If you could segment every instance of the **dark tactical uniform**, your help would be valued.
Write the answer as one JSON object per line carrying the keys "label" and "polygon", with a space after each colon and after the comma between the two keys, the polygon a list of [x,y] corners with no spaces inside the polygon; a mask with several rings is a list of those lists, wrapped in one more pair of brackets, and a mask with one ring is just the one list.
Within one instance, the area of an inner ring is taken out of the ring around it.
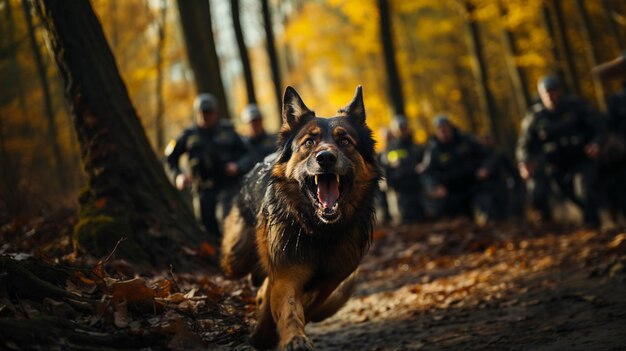
{"label": "dark tactical uniform", "polygon": [[511,159],[504,153],[494,148],[485,148],[486,158],[484,165],[489,174],[488,178],[478,184],[482,194],[479,200],[479,207],[489,214],[489,217],[498,220],[504,219],[511,216],[521,219],[523,208],[523,200],[524,192],[523,183],[520,177],[517,169]]}
{"label": "dark tactical uniform", "polygon": [[250,148],[254,153],[254,163],[263,161],[265,157],[272,153],[276,152],[276,135],[265,133],[261,135],[256,137],[249,137],[245,139]]}
{"label": "dark tactical uniform", "polygon": [[608,205],[613,212],[619,212],[626,214],[626,177],[626,82],[624,82],[622,89],[608,99],[608,118],[607,123],[608,137],[600,157],[600,172],[602,192]]}
{"label": "dark tactical uniform", "polygon": [[[202,223],[210,234],[220,236],[220,232],[217,219],[225,215],[232,199],[238,190],[241,176],[253,167],[254,161],[249,149],[228,121],[219,120],[213,128],[207,130],[194,126],[187,128],[177,140],[170,153],[166,155],[169,166],[176,175],[181,173],[179,166],[179,160],[182,154],[187,153],[189,161],[192,194],[195,215]],[[234,177],[228,176],[223,169],[228,162],[236,162],[239,168],[239,174]]]}
{"label": "dark tactical uniform", "polygon": [[474,211],[479,211],[489,218],[490,208],[481,208],[489,205],[487,199],[489,194],[484,192],[489,188],[482,186],[476,177],[476,171],[487,162],[484,148],[471,136],[460,133],[456,128],[451,126],[453,135],[451,142],[445,144],[440,142],[435,138],[430,139],[426,148],[423,164],[422,180],[427,194],[435,188],[440,185],[446,188],[447,194],[444,198],[438,199],[429,196],[425,198],[425,205],[428,216],[434,218],[442,216],[472,215]]}
{"label": "dark tactical uniform", "polygon": [[624,82],[622,88],[608,99],[608,119],[607,124],[608,130],[622,138],[626,138],[626,82]]}
{"label": "dark tactical uniform", "polygon": [[517,157],[519,162],[532,163],[536,164],[529,193],[532,203],[547,216],[549,211],[547,207],[547,195],[549,190],[553,190],[578,204],[583,211],[585,222],[594,225],[599,225],[599,220],[597,208],[599,200],[596,189],[597,164],[585,155],[584,146],[593,141],[600,143],[601,120],[595,117],[593,110],[581,100],[564,95],[555,111],[549,111],[540,103],[534,104],[522,123],[522,130],[518,140]]}
{"label": "dark tactical uniform", "polygon": [[386,174],[387,186],[392,189],[396,194],[398,211],[402,222],[409,222],[423,219],[424,215],[420,200],[421,190],[419,175],[416,170],[416,166],[421,162],[423,155],[423,149],[414,143],[410,136],[403,138],[394,138],[389,141],[383,155],[381,155],[381,162]]}

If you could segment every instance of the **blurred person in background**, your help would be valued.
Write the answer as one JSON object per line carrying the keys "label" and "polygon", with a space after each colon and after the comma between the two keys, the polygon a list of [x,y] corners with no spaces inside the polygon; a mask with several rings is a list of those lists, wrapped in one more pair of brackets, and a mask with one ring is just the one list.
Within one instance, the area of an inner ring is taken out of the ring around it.
{"label": "blurred person in background", "polygon": [[529,183],[528,193],[532,203],[541,213],[545,220],[550,220],[550,210],[547,206],[547,194],[551,191],[567,199],[571,200],[581,208],[585,223],[595,227],[600,225],[598,212],[599,200],[597,185],[597,162],[603,137],[603,122],[592,108],[582,100],[566,94],[559,79],[553,75],[547,75],[540,79],[537,86],[540,101],[532,106],[523,121],[517,147],[516,154],[520,176]]}
{"label": "blurred person in background", "polygon": [[487,221],[492,215],[489,208],[483,208],[479,205],[488,203],[483,199],[489,195],[484,193],[486,187],[478,187],[484,182],[488,181],[492,175],[486,151],[473,136],[461,133],[446,115],[439,115],[434,119],[435,133],[427,144],[422,167],[422,179],[424,184],[426,213],[430,218],[451,217],[461,215],[472,217],[479,215],[482,221]]}
{"label": "blurred person in background", "polygon": [[[217,113],[217,99],[211,94],[204,93],[198,95],[194,102],[195,124],[184,130],[178,138],[170,142],[165,151],[166,160],[174,176],[174,182],[177,188],[182,191],[191,186],[191,191],[195,216],[200,221],[211,236],[219,242],[221,236],[218,222],[226,213],[232,199],[238,190],[240,179],[254,165],[254,159],[249,149],[228,120],[220,119]],[[189,172],[183,172],[179,164],[180,159],[183,154],[187,154],[189,168]]]}
{"label": "blurred person in background", "polygon": [[258,162],[262,161],[268,155],[276,151],[276,135],[267,133],[263,124],[263,115],[257,105],[253,104],[249,104],[244,110],[241,117],[242,122],[248,126],[248,133],[245,141],[249,144],[250,148],[255,154],[255,161]]}
{"label": "blurred person in background", "polygon": [[406,116],[398,115],[393,120],[391,129],[391,133],[385,149],[381,156],[381,162],[386,174],[386,178],[387,190],[393,192],[387,199],[389,203],[390,210],[397,209],[398,222],[406,223],[413,222],[424,219],[424,215],[420,199],[421,193],[421,188],[419,175],[416,169],[417,165],[421,162],[423,155],[423,148],[414,143]]}

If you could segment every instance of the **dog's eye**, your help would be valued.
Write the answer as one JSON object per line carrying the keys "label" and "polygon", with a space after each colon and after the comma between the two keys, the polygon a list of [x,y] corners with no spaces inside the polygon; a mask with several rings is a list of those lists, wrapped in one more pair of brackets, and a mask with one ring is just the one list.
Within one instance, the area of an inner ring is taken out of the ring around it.
{"label": "dog's eye", "polygon": [[339,141],[339,142],[341,146],[347,146],[351,144],[351,142],[349,138],[344,138]]}
{"label": "dog's eye", "polygon": [[310,139],[306,139],[304,143],[305,146],[310,147],[314,145],[315,143],[315,141],[313,139],[309,138]]}

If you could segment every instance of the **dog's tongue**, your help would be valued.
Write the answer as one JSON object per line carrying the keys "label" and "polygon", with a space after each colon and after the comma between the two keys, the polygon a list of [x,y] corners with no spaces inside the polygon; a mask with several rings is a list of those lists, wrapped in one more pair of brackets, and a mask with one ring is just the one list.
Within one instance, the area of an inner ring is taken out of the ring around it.
{"label": "dog's tongue", "polygon": [[318,181],[317,196],[319,201],[323,206],[325,208],[332,208],[335,204],[339,196],[339,185],[337,181],[336,175],[318,175]]}

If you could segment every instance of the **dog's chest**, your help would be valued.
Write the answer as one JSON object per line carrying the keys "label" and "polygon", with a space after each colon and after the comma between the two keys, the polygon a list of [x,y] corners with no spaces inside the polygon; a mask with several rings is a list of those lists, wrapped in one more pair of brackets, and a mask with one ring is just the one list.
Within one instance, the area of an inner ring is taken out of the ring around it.
{"label": "dog's chest", "polygon": [[304,264],[312,268],[319,274],[341,279],[354,271],[361,261],[367,242],[356,232],[350,230],[332,233],[324,233],[304,234],[300,228],[294,227],[288,227],[281,231],[273,230],[268,233],[271,245],[270,254],[273,264],[277,266],[287,266],[295,264]]}

